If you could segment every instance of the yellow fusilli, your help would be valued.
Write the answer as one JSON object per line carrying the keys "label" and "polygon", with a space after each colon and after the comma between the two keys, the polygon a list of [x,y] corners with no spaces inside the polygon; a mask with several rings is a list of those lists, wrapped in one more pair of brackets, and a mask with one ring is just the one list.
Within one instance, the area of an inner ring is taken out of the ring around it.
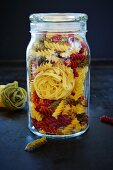
{"label": "yellow fusilli", "polygon": [[31,111],[30,109],[31,118],[36,119],[38,121],[42,121],[42,120],[44,116],[40,113],[35,110],[35,104],[33,103],[31,103]]}
{"label": "yellow fusilli", "polygon": [[79,114],[85,113],[86,112],[86,108],[81,105],[82,104],[77,104],[76,106],[72,106],[71,111],[72,112]]}
{"label": "yellow fusilli", "polygon": [[30,82],[30,91],[32,94],[35,90],[34,87],[34,83],[32,82]]}
{"label": "yellow fusilli", "polygon": [[49,55],[45,56],[49,62],[53,61],[51,62],[56,62],[60,61],[60,58],[59,58],[54,55]]}
{"label": "yellow fusilli", "polygon": [[56,43],[54,42],[50,42],[44,41],[44,43],[45,47],[50,49],[54,49],[58,51],[65,51],[69,50],[70,46],[70,45],[65,43],[63,44]]}
{"label": "yellow fusilli", "polygon": [[71,49],[70,50],[63,52],[60,53],[60,56],[66,58],[64,57],[69,57],[70,55],[74,53],[75,54],[77,54],[77,50],[73,49],[75,50]]}
{"label": "yellow fusilli", "polygon": [[70,95],[70,98],[73,99],[77,100],[79,97],[84,95],[84,83],[87,71],[88,71],[88,67],[86,66],[87,67],[79,68],[76,69],[79,75],[79,77],[76,77],[75,81],[75,85],[73,91],[73,93],[75,93],[74,97],[73,95]]}
{"label": "yellow fusilli", "polygon": [[80,104],[77,104],[76,107],[76,112],[77,114],[81,114],[86,112],[86,108]]}
{"label": "yellow fusilli", "polygon": [[47,142],[46,138],[42,137],[42,138],[34,140],[34,141],[27,144],[24,150],[29,152],[33,151],[38,148],[45,144]]}
{"label": "yellow fusilli", "polygon": [[44,43],[43,43],[39,41],[38,41],[34,43],[32,49],[36,50],[35,51],[44,49]]}
{"label": "yellow fusilli", "polygon": [[64,101],[62,100],[58,106],[55,111],[55,112],[51,115],[57,119],[58,115],[60,115],[62,112],[64,108]]}
{"label": "yellow fusilli", "polygon": [[65,106],[62,113],[63,115],[67,114],[67,115],[72,113],[70,112],[71,108],[69,104]]}
{"label": "yellow fusilli", "polygon": [[80,131],[81,130],[81,126],[78,120],[76,119],[78,118],[74,118],[71,123],[62,130],[62,133],[65,134],[69,134]]}
{"label": "yellow fusilli", "polygon": [[36,50],[30,50],[29,55],[33,57],[41,57],[44,56],[42,57],[46,56],[44,57],[51,55],[55,53],[55,51],[53,50],[47,49],[42,50],[34,51]]}

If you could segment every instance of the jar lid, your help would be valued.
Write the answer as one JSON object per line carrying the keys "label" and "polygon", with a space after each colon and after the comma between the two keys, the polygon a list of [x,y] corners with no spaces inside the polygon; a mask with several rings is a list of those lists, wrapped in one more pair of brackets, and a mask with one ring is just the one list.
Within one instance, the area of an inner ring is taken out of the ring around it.
{"label": "jar lid", "polygon": [[35,14],[31,14],[29,18],[31,22],[30,24],[31,28],[31,32],[38,33],[43,31],[54,32],[74,32],[72,31],[76,32],[80,31],[85,32],[87,31],[87,27],[86,22],[88,18],[87,14],[79,13],[37,13]]}
{"label": "jar lid", "polygon": [[87,14],[81,13],[34,13],[36,14],[31,14],[29,18],[32,23],[41,22],[77,22],[84,21],[84,22],[88,20],[88,18]]}

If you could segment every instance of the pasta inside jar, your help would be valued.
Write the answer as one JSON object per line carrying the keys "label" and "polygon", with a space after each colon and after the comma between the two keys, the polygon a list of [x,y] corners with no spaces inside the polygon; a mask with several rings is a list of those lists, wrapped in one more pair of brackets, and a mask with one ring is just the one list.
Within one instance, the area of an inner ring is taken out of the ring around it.
{"label": "pasta inside jar", "polygon": [[28,74],[29,108],[29,116],[30,122],[29,126],[32,131],[36,134],[42,136],[51,136],[55,137],[63,136],[61,137],[72,136],[77,136],[83,133],[88,127],[88,95],[89,67],[89,48],[84,38],[75,32],[43,32],[38,35],[38,38],[35,39],[30,46],[27,51],[28,61]]}

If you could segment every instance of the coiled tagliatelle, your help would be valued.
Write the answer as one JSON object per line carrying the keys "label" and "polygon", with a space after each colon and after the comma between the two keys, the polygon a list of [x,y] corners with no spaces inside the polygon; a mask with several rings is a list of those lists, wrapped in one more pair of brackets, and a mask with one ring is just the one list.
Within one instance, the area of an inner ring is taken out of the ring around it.
{"label": "coiled tagliatelle", "polygon": [[34,87],[38,96],[43,99],[47,99],[54,100],[61,99],[65,98],[70,95],[74,87],[75,83],[74,76],[73,72],[71,68],[61,64],[57,66],[53,66],[52,64],[46,64],[41,66],[37,69],[37,73],[38,73],[34,80]]}

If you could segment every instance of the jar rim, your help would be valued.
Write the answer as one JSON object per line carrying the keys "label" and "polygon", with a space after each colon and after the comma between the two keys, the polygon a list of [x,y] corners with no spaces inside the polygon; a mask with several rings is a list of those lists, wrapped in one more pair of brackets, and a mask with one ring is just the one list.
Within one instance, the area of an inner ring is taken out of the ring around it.
{"label": "jar rim", "polygon": [[84,13],[34,13],[33,15],[32,13],[29,17],[29,18],[31,22],[31,23],[44,22],[50,22],[54,23],[61,22],[86,22],[88,19],[88,15]]}

